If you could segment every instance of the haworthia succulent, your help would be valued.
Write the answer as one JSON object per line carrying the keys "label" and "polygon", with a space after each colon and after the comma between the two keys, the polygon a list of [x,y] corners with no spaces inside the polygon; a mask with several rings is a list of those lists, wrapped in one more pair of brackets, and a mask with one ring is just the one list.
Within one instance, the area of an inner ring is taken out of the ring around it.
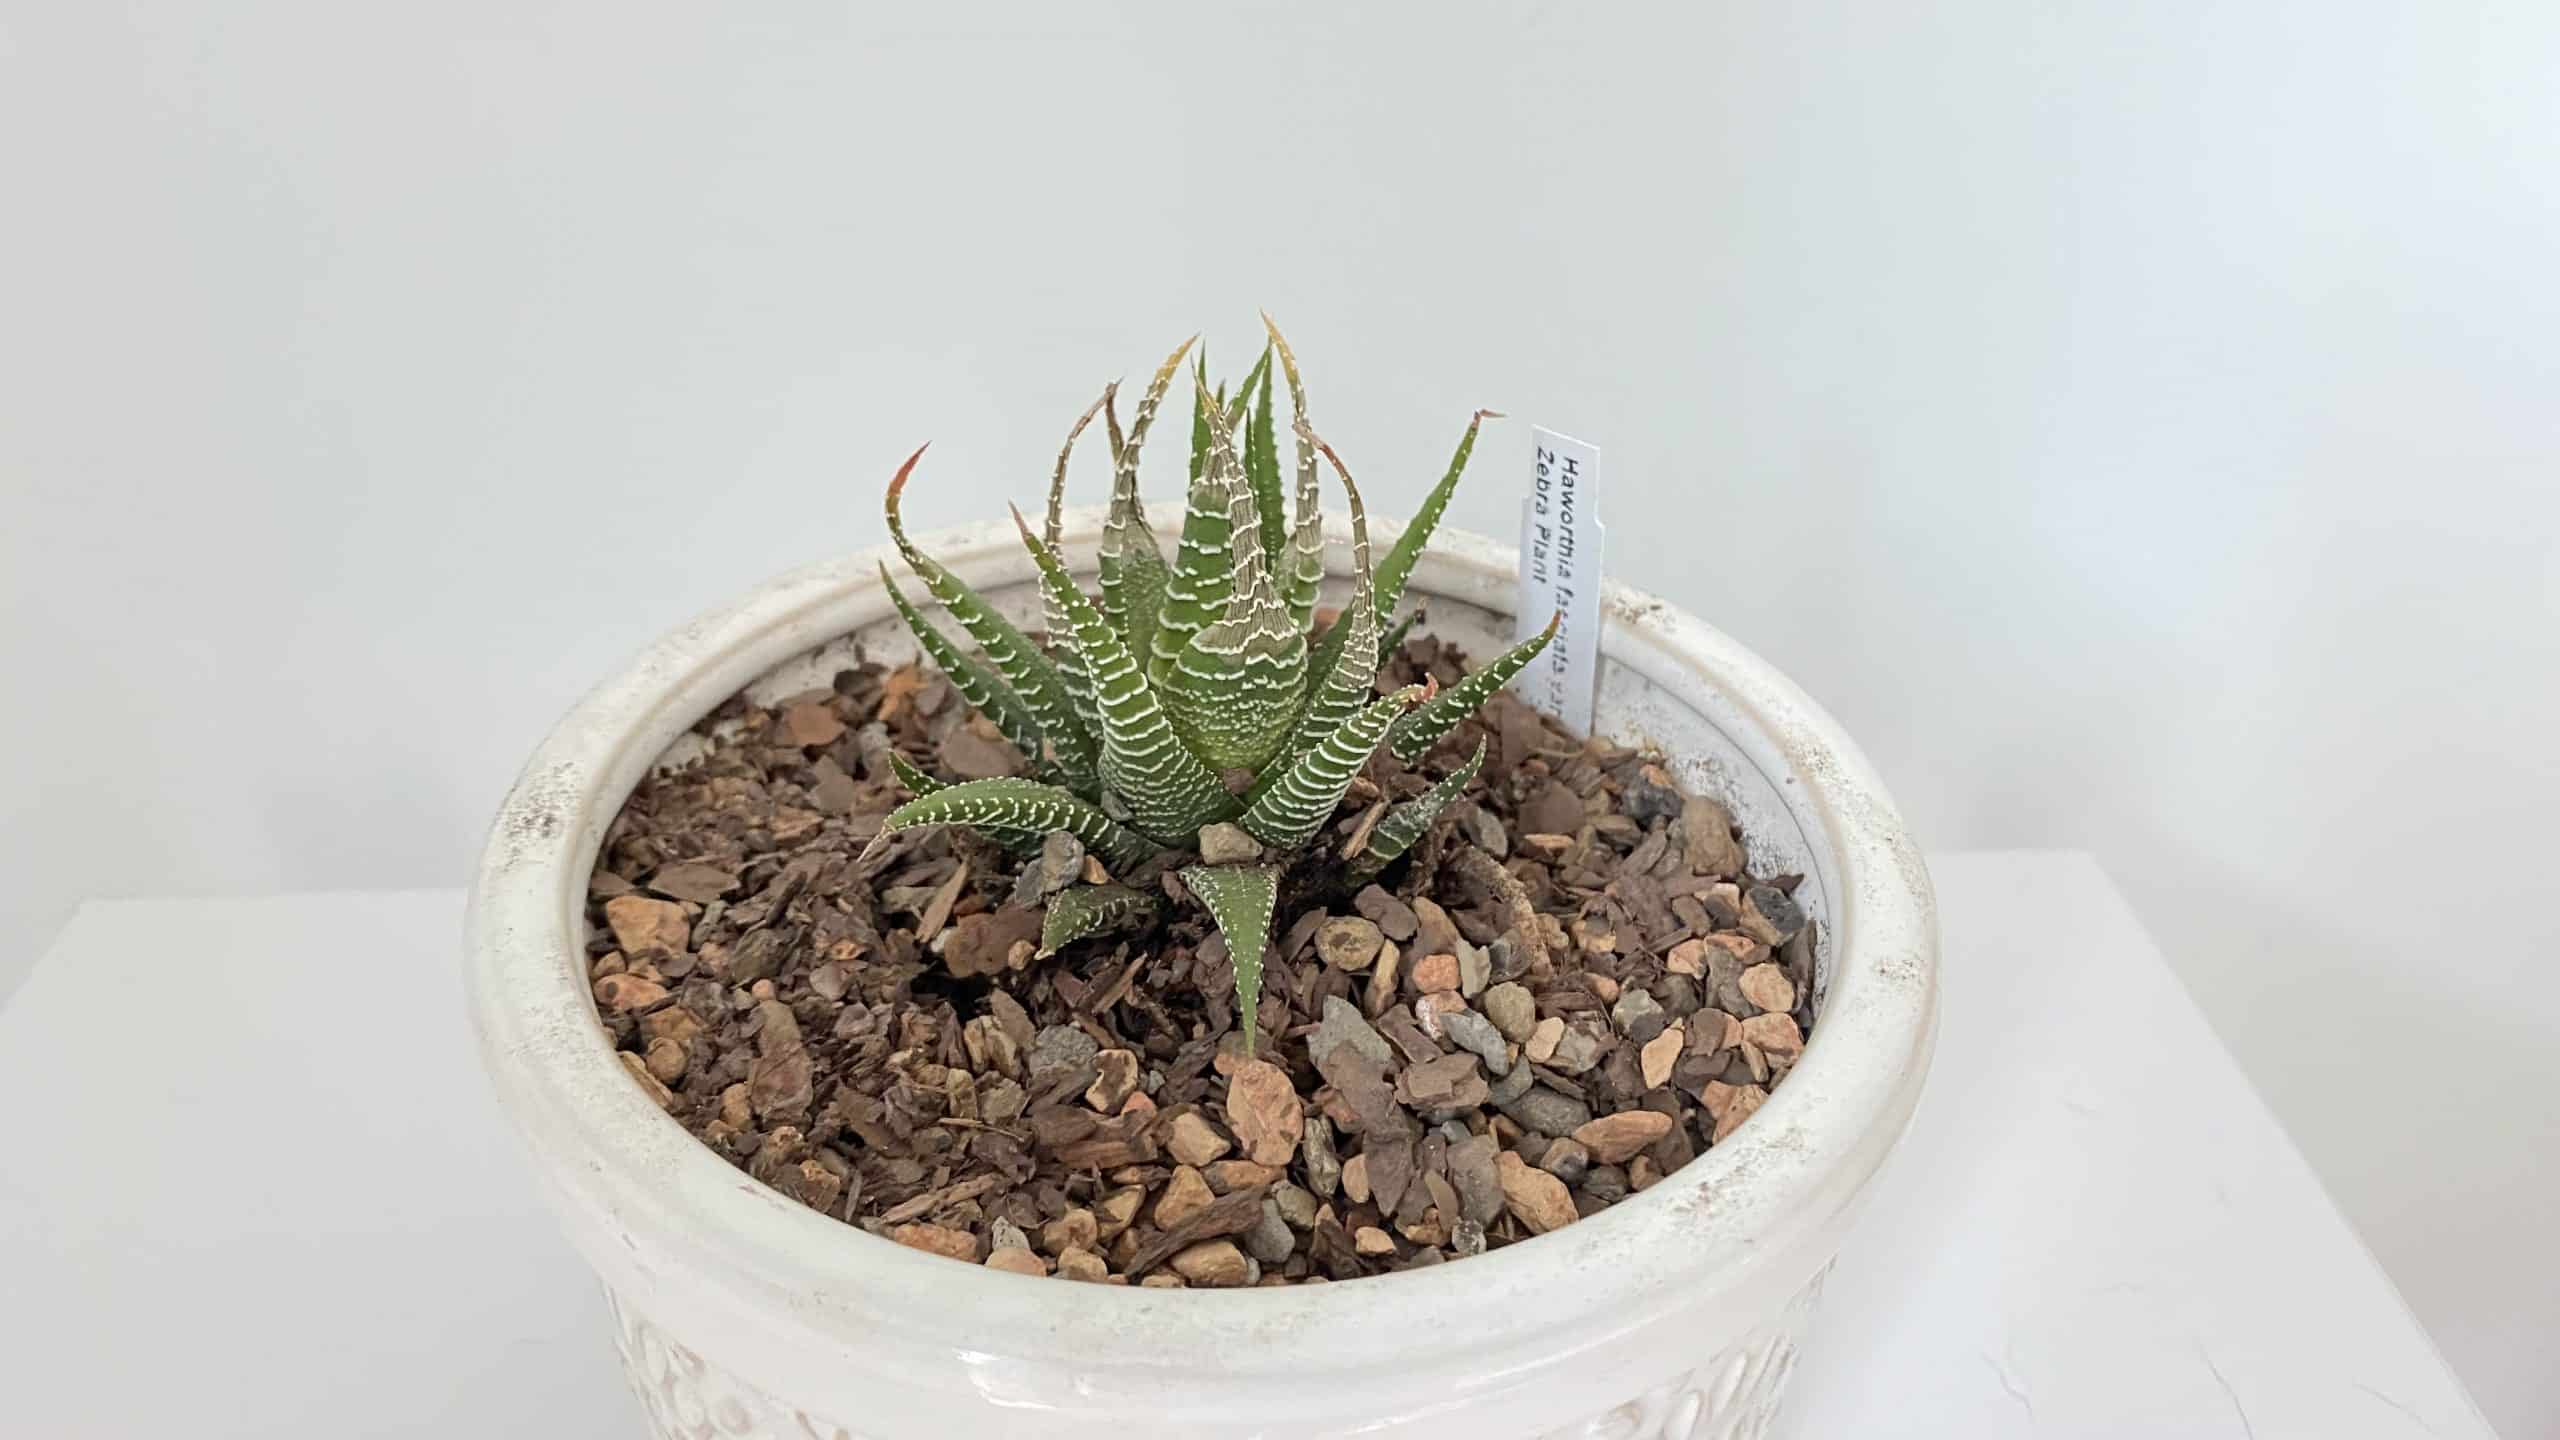
{"label": "haworthia succulent", "polygon": [[1051,897],[1044,916],[1038,955],[1044,957],[1055,953],[1067,945],[1105,932],[1128,928],[1154,916],[1162,908],[1158,896],[1123,885],[1076,885]]}
{"label": "haworthia succulent", "polygon": [[1157,852],[1157,846],[1078,796],[1059,788],[1009,776],[956,783],[899,806],[882,821],[881,838],[901,831],[930,825],[962,825],[1001,839],[1039,838],[1060,829],[1076,836],[1090,852],[1115,869],[1136,867]]}
{"label": "haworthia succulent", "polygon": [[[1212,767],[1259,769],[1280,747],[1305,699],[1306,636],[1291,623],[1265,563],[1256,498],[1241,486],[1228,486],[1230,552],[1235,569],[1229,602],[1221,618],[1192,635],[1162,686],[1166,709],[1192,752]],[[1213,464],[1231,464],[1231,452],[1222,449],[1213,455]]]}
{"label": "haworthia succulent", "polygon": [[1189,488],[1180,543],[1165,585],[1163,605],[1146,655],[1149,680],[1161,685],[1170,678],[1177,661],[1194,634],[1223,616],[1233,592],[1236,564],[1233,558],[1233,496],[1244,484],[1226,417],[1204,390],[1197,395],[1198,424],[1206,427],[1206,455],[1202,470]]}
{"label": "haworthia succulent", "polygon": [[900,515],[902,491],[924,449],[920,448],[900,468],[889,486],[884,509],[892,540],[931,593],[973,637],[1037,723],[1042,743],[1026,753],[1052,761],[1071,787],[1090,789],[1096,777],[1096,745],[1075,712],[1074,704],[1054,663],[1009,621],[947,569],[917,548],[905,533]]}
{"label": "haworthia succulent", "polygon": [[1481,740],[1470,760],[1422,794],[1392,807],[1378,822],[1346,875],[1346,883],[1355,886],[1364,884],[1409,850],[1478,774],[1487,755],[1487,743]]}
{"label": "haworthia succulent", "polygon": [[1056,769],[1043,758],[1043,730],[1035,717],[1006,681],[982,660],[964,650],[932,624],[904,594],[884,564],[879,568],[883,585],[925,655],[941,669],[964,699],[987,716],[1014,746],[1029,757],[1037,770],[1052,772]]}
{"label": "haworthia succulent", "polygon": [[1166,566],[1159,543],[1147,521],[1138,493],[1137,481],[1141,449],[1163,399],[1186,354],[1198,338],[1185,340],[1158,368],[1137,405],[1128,434],[1122,438],[1115,407],[1106,402],[1114,465],[1113,485],[1099,554],[1101,609],[1127,643],[1144,651],[1155,627],[1164,586]]}
{"label": "haworthia succulent", "polygon": [[1446,509],[1467,464],[1484,419],[1499,418],[1498,412],[1481,410],[1475,413],[1454,453],[1442,480],[1434,487],[1379,564],[1375,583],[1381,612],[1391,613],[1401,598],[1407,579],[1423,548]]}
{"label": "haworthia succulent", "polygon": [[1202,825],[1233,815],[1237,804],[1217,776],[1183,746],[1137,658],[1095,606],[1074,587],[1062,564],[1017,516],[1017,524],[1040,569],[1044,585],[1060,595],[1075,634],[1089,664],[1102,731],[1099,764],[1102,780],[1126,807],[1136,828],[1167,843],[1181,843]]}
{"label": "haworthia succulent", "polygon": [[1317,443],[1308,418],[1305,391],[1293,352],[1267,313],[1262,316],[1289,390],[1292,404],[1295,464],[1293,527],[1287,540],[1285,560],[1275,567],[1294,624],[1303,631],[1309,626],[1324,576],[1321,501],[1317,462]]}
{"label": "haworthia succulent", "polygon": [[[1079,721],[1089,735],[1096,727],[1090,680],[1068,627],[1062,607],[1043,590],[1044,622],[1053,657]],[[1075,421],[1057,457],[1048,494],[1043,529],[1044,540],[1054,552],[1061,548],[1064,494],[1069,463],[1076,441],[1116,392],[1116,381]]]}
{"label": "haworthia succulent", "polygon": [[1280,780],[1249,806],[1237,822],[1257,839],[1272,847],[1293,848],[1308,843],[1331,817],[1352,782],[1397,718],[1428,694],[1424,686],[1410,686],[1378,700],[1345,721],[1312,750],[1296,757],[1287,767]]}
{"label": "haworthia succulent", "polygon": [[1183,883],[1203,902],[1226,942],[1234,969],[1238,1006],[1248,1056],[1256,1051],[1262,973],[1277,895],[1280,867],[1270,865],[1216,866],[1202,864],[1185,867],[1180,873]]}
{"label": "haworthia succulent", "polygon": [[1494,692],[1516,675],[1553,639],[1562,618],[1559,612],[1540,633],[1510,649],[1489,664],[1469,674],[1403,719],[1390,736],[1390,746],[1399,759],[1408,765],[1421,759],[1442,736],[1488,700]]}

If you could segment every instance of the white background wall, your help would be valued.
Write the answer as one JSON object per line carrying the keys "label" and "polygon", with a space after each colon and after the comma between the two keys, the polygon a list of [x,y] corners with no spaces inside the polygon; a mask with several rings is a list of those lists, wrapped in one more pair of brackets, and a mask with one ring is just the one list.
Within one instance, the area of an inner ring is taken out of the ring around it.
{"label": "white background wall", "polygon": [[[2137,901],[2193,990],[2497,1420],[2523,1437],[2560,1415],[2555,1071],[2560,685],[2560,7],[1973,3],[1295,8],[1295,14],[1057,4],[1001,18],[871,21],[838,6],[26,5],[0,7],[0,551],[10,764],[0,776],[0,989],[84,895],[456,884],[516,757],[577,692],[657,630],[778,568],[877,540],[876,499],[895,457],[936,439],[910,513],[933,526],[1033,495],[1063,426],[1097,388],[1199,325],[1236,360],[1271,306],[1314,368],[1318,413],[1378,496],[1413,495],[1479,403],[1579,432],[1608,447],[1616,565],[1774,655],[1861,735],[1931,844],[2091,847]],[[1514,428],[1452,520],[1504,530]]]}

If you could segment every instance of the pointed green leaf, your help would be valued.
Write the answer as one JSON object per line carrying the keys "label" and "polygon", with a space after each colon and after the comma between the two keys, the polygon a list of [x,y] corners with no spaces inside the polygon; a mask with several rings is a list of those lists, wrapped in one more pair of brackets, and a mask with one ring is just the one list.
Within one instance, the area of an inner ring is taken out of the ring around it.
{"label": "pointed green leaf", "polygon": [[1430,535],[1446,509],[1468,461],[1484,419],[1499,418],[1497,412],[1479,410],[1475,414],[1454,453],[1444,477],[1425,498],[1422,506],[1389,548],[1378,568],[1376,583],[1378,602],[1383,613],[1391,613],[1401,598],[1406,581]]}
{"label": "pointed green leaf", "polygon": [[928,774],[901,753],[893,748],[885,752],[893,773],[902,785],[916,798],[922,798],[948,788],[950,783],[942,781]]}
{"label": "pointed green leaf", "polygon": [[[1167,711],[1189,749],[1211,767],[1257,769],[1270,761],[1304,702],[1307,652],[1305,635],[1290,623],[1265,560],[1256,498],[1242,485],[1230,485],[1228,491],[1232,596],[1222,618],[1191,636],[1162,687]],[[1213,455],[1213,465],[1226,463],[1231,451]]]}
{"label": "pointed green leaf", "polygon": [[1308,418],[1305,391],[1293,352],[1267,313],[1262,317],[1286,380],[1293,408],[1293,433],[1295,444],[1294,523],[1285,548],[1285,559],[1274,565],[1294,624],[1302,630],[1308,629],[1324,577],[1321,502],[1316,456],[1317,443]]}
{"label": "pointed green leaf", "polygon": [[1302,757],[1373,699],[1376,684],[1378,611],[1370,599],[1370,547],[1365,506],[1353,479],[1329,447],[1323,447],[1345,489],[1353,533],[1354,591],[1340,617],[1318,642],[1309,667],[1316,683],[1278,754],[1282,762],[1262,771],[1248,796],[1249,803],[1265,796],[1286,772],[1286,762]]}
{"label": "pointed green leaf", "polygon": [[1365,884],[1411,848],[1478,774],[1487,755],[1487,743],[1481,740],[1471,759],[1423,794],[1394,806],[1382,817],[1346,874],[1346,882],[1354,886]]}
{"label": "pointed green leaf", "polygon": [[948,677],[962,697],[991,720],[1001,733],[1043,773],[1056,770],[1044,757],[1042,727],[1015,691],[985,662],[960,647],[926,619],[895,582],[884,563],[880,568],[881,582],[924,653]]}
{"label": "pointed green leaf", "polygon": [[1287,558],[1289,523],[1276,444],[1273,396],[1272,349],[1268,345],[1255,371],[1259,378],[1240,397],[1251,405],[1245,428],[1243,460],[1246,477],[1256,504],[1264,563],[1278,576]]}
{"label": "pointed green leaf", "polygon": [[1094,605],[1077,590],[1056,555],[1040,542],[1017,513],[1016,521],[1048,588],[1059,594],[1089,665],[1102,726],[1099,768],[1106,786],[1121,799],[1138,830],[1169,843],[1183,843],[1202,825],[1230,817],[1238,805],[1217,776],[1184,747],[1136,656]]}
{"label": "pointed green leaf", "polygon": [[1166,568],[1160,544],[1147,521],[1139,496],[1137,481],[1141,449],[1164,396],[1196,336],[1183,342],[1160,366],[1141,397],[1125,440],[1121,435],[1115,406],[1105,403],[1114,460],[1113,486],[1100,552],[1101,611],[1127,643],[1143,654],[1157,623]]}
{"label": "pointed green leaf", "polygon": [[1381,641],[1378,654],[1381,666],[1401,650],[1414,626],[1424,617],[1425,607],[1417,606],[1392,628]]}
{"label": "pointed green leaf", "polygon": [[1395,720],[1426,695],[1425,686],[1410,686],[1378,700],[1343,723],[1313,749],[1289,763],[1280,780],[1250,806],[1240,818],[1240,825],[1264,844],[1278,848],[1294,848],[1310,841],[1331,817],[1358,772],[1376,750]]}
{"label": "pointed green leaf", "polygon": [[1202,864],[1186,867],[1179,873],[1185,885],[1203,902],[1226,942],[1235,973],[1237,1001],[1247,1054],[1255,1054],[1263,967],[1269,940],[1281,870],[1276,865],[1214,866]]}
{"label": "pointed green leaf", "polygon": [[1165,584],[1164,600],[1147,658],[1149,681],[1159,685],[1167,684],[1184,649],[1198,631],[1222,618],[1233,596],[1235,579],[1233,498],[1246,487],[1226,416],[1212,413],[1216,403],[1205,391],[1197,396],[1200,424],[1206,427],[1208,451],[1204,469],[1189,488],[1181,542]]}
{"label": "pointed green leaf", "polygon": [[1120,884],[1073,886],[1052,897],[1045,910],[1038,956],[1046,957],[1074,942],[1111,931],[1129,928],[1155,916],[1162,907],[1158,896]]}
{"label": "pointed green leaf", "polygon": [[1034,844],[1053,831],[1067,830],[1114,870],[1136,867],[1160,848],[1083,799],[1061,788],[1014,777],[1000,777],[952,784],[895,808],[883,821],[880,837],[923,826],[960,825],[1009,843],[1028,839]]}
{"label": "pointed green leaf", "polygon": [[1520,643],[1485,667],[1472,672],[1415,711],[1396,726],[1390,742],[1395,755],[1407,765],[1420,760],[1438,740],[1525,667],[1554,638],[1561,620],[1560,611],[1538,635]]}
{"label": "pointed green leaf", "polygon": [[[1098,729],[1089,678],[1061,608],[1043,590],[1044,625],[1051,653],[1079,723],[1089,735]],[[1059,453],[1048,493],[1043,534],[1053,552],[1061,549],[1064,495],[1069,461],[1077,439],[1116,392],[1116,381],[1076,420]]]}
{"label": "pointed green leaf", "polygon": [[900,467],[889,488],[884,506],[891,538],[930,592],[977,642],[989,662],[1019,697],[1039,727],[1040,741],[1025,754],[1053,761],[1070,786],[1089,791],[1097,779],[1095,740],[1081,725],[1064,682],[1054,663],[1009,621],[947,569],[917,548],[905,533],[900,515],[902,491],[923,451],[922,447]]}

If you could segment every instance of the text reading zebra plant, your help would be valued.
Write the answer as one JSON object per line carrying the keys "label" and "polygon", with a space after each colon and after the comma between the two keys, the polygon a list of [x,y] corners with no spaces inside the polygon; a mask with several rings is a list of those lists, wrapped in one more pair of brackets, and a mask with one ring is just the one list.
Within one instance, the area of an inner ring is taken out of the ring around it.
{"label": "text reading zebra plant", "polygon": [[[1555,624],[1444,691],[1423,684],[1376,696],[1377,668],[1404,632],[1389,625],[1420,550],[1448,504],[1487,412],[1478,412],[1415,518],[1373,567],[1363,502],[1349,472],[1310,427],[1297,361],[1277,330],[1230,403],[1196,364],[1189,493],[1176,558],[1168,565],[1136,495],[1140,449],[1190,341],[1156,371],[1124,435],[1111,386],[1073,425],[1053,472],[1043,535],[1014,514],[1041,577],[1047,647],[1036,643],[905,536],[899,498],[922,450],[900,467],[885,501],[889,529],[910,567],[979,647],[973,654],[939,631],[882,571],[892,597],[926,653],[1031,762],[1038,778],[993,778],[943,785],[893,755],[900,777],[917,797],[887,816],[881,838],[921,826],[965,825],[1015,850],[1035,850],[1050,832],[1071,833],[1118,878],[1058,893],[1045,916],[1041,953],[1154,916],[1160,901],[1132,872],[1196,855],[1177,872],[1227,941],[1247,1048],[1255,1044],[1263,959],[1283,879],[1295,868],[1320,887],[1361,885],[1408,851],[1483,765],[1484,747],[1424,793],[1395,807],[1320,866],[1315,843],[1361,769],[1381,745],[1411,765],[1544,647]],[[1058,555],[1063,486],[1074,443],[1098,412],[1106,417],[1114,469],[1095,598],[1076,586]],[[1317,455],[1329,461],[1346,493],[1354,536],[1354,591],[1338,622],[1310,635],[1323,570]],[[1295,465],[1285,498],[1274,420],[1274,357],[1292,398]]]}

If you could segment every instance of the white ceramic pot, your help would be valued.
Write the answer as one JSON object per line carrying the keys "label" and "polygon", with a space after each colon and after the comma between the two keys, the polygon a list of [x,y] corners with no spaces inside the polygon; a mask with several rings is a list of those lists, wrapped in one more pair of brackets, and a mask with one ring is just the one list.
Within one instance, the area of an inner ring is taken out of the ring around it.
{"label": "white ceramic pot", "polygon": [[[1340,1284],[1202,1292],[1080,1285],[971,1268],[872,1238],[761,1186],[702,1146],[633,1084],[600,1029],[586,981],[582,898],[603,834],[629,792],[703,714],[751,682],[771,696],[825,683],[848,635],[882,659],[913,654],[867,555],[797,571],[675,631],[582,701],[536,752],[497,818],[476,880],[468,925],[470,1001],[486,1064],[569,1236],[604,1280],[630,1378],[660,1437],[850,1440],[854,1437],[1412,1436],[1759,1437],[1766,1432],[1826,1274],[1864,1189],[1906,1127],[1930,1058],[1936,1007],[1936,919],[1925,869],[1877,778],[1832,721],[1777,671],[1714,629],[1649,596],[1614,586],[1607,597],[1600,730],[1660,744],[1685,783],[1731,803],[1761,871],[1802,871],[1800,896],[1820,925],[1820,1014],[1800,1063],[1761,1110],[1724,1142],[1639,1195],[1555,1233],[1445,1266]],[[1509,640],[1516,557],[1488,540],[1444,533],[1411,576],[1434,630],[1487,655]],[[995,601],[1027,617],[1036,603],[1027,556],[1008,525],[930,536],[925,545]],[[1089,566],[1100,516],[1071,517],[1067,550]],[[1328,563],[1348,570],[1347,535],[1334,534]]]}

